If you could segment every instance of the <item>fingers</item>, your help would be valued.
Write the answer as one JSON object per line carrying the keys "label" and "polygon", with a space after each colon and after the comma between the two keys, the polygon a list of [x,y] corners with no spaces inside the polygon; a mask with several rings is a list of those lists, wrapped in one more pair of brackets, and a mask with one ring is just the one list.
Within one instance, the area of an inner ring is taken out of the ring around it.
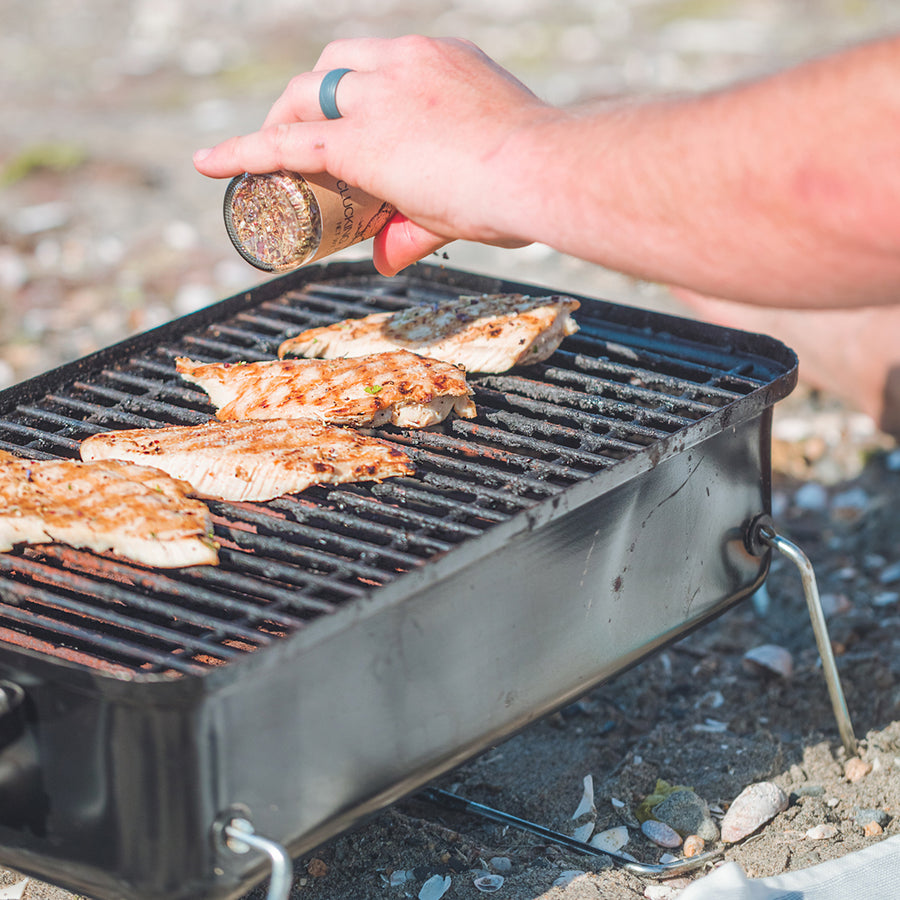
{"label": "fingers", "polygon": [[348,68],[353,70],[340,80],[335,98],[339,109],[343,114],[351,114],[355,106],[353,99],[358,94],[352,82],[357,81],[360,74],[372,71],[384,63],[390,42],[380,39],[337,40],[326,46],[312,71],[295,76],[271,108],[264,122],[264,128],[274,124],[321,120],[325,118],[319,103],[319,91],[323,78],[328,71],[338,68]]}
{"label": "fingers", "polygon": [[419,226],[398,212],[376,236],[373,243],[373,261],[376,268],[382,275],[391,276],[417,261],[431,254],[448,243],[447,239]]}
{"label": "fingers", "polygon": [[299,123],[293,125],[281,124],[247,135],[230,138],[213,148],[198,150],[193,157],[194,166],[201,174],[215,178],[228,178],[245,172],[264,173],[285,169],[313,174],[326,171],[326,146],[323,132],[325,125],[318,123]]}

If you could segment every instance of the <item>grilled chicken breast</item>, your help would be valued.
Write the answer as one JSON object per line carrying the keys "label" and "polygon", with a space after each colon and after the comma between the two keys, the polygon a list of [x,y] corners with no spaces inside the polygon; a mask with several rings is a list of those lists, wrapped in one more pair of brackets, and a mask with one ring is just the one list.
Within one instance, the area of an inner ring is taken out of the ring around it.
{"label": "grilled chicken breast", "polygon": [[409,308],[393,313],[379,313],[305,331],[279,345],[278,355],[329,359],[361,356],[393,349],[405,349],[424,356],[463,366],[469,372],[498,373],[516,366],[540,362],[551,355],[565,337],[579,329],[570,314],[581,306],[577,300],[562,296],[531,297],[519,294],[484,294]]}
{"label": "grilled chicken breast", "polygon": [[20,543],[36,544],[58,542],[99,552],[111,551],[117,555],[149,566],[176,567],[218,563],[209,510],[202,502],[190,498],[191,485],[175,479],[156,468],[130,465],[115,461],[92,463],[69,460],[29,461],[0,450],[0,550],[5,551]]}
{"label": "grilled chicken breast", "polygon": [[172,426],[111,432],[94,435],[81,444],[81,456],[85,460],[117,459],[155,466],[188,483],[202,496],[233,501],[259,501],[301,491],[314,484],[374,480],[412,473],[411,461],[401,450],[384,441],[346,429],[307,420],[213,421],[199,426]]}
{"label": "grilled chicken breast", "polygon": [[476,414],[464,373],[460,368],[446,363],[421,357],[407,351],[394,351],[351,360],[274,360],[265,362],[204,364],[181,358],[176,359],[177,370],[185,379],[202,387],[208,393],[220,420],[291,418],[306,418],[328,423],[362,426],[374,426],[389,423],[405,427],[421,428],[438,423],[453,411],[460,416],[470,418]]}

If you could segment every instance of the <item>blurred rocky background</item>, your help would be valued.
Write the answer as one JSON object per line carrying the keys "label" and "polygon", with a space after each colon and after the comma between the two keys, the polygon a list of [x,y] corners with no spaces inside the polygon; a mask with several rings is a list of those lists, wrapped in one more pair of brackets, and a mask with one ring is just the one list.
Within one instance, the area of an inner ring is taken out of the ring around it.
{"label": "blurred rocky background", "polygon": [[[227,239],[220,214],[224,184],[203,178],[191,167],[192,150],[257,127],[291,75],[313,66],[324,43],[339,37],[417,33],[468,36],[548,100],[563,103],[605,94],[700,90],[778,67],[851,41],[900,26],[900,5],[893,0],[570,0],[476,0],[448,4],[434,0],[192,0],[0,0],[0,388],[250,287],[265,277],[239,259]],[[663,291],[537,247],[512,252],[457,244],[449,250],[448,265],[605,297],[618,302],[664,306],[671,302]],[[352,259],[365,254],[365,247],[346,251]]]}

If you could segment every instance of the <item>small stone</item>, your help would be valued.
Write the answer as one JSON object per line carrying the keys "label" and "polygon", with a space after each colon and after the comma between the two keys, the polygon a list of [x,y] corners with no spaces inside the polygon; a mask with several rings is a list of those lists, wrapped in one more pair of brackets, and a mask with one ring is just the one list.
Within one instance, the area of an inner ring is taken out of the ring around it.
{"label": "small stone", "polygon": [[877,824],[882,828],[888,824],[890,820],[890,816],[883,810],[875,808],[860,808],[855,811],[854,820],[859,826],[865,826],[873,822]]}
{"label": "small stone", "polygon": [[844,774],[848,781],[854,783],[861,780],[872,771],[872,765],[858,757],[853,757],[845,764]]}
{"label": "small stone", "polygon": [[675,830],[665,823],[653,819],[649,819],[642,823],[641,830],[647,838],[660,847],[671,848],[679,847],[682,843],[682,838]]}
{"label": "small stone", "polygon": [[864,835],[867,837],[874,837],[883,834],[883,828],[877,821],[871,821],[864,826]]}
{"label": "small stone", "polygon": [[705,841],[699,835],[693,834],[685,838],[683,846],[683,853],[684,857],[688,858],[696,856],[703,852],[705,848]]}
{"label": "small stone", "polygon": [[900,560],[887,566],[882,570],[879,576],[879,580],[881,584],[887,585],[900,580]]}
{"label": "small stone", "polygon": [[501,856],[490,857],[488,864],[492,870],[497,873],[509,873],[512,869],[512,861],[507,857]]}
{"label": "small stone", "polygon": [[870,498],[867,492],[860,488],[852,488],[834,496],[831,503],[831,513],[834,518],[849,522],[856,522],[864,515],[870,504]]}
{"label": "small stone", "polygon": [[721,823],[721,838],[724,843],[733,843],[741,840],[754,832],[788,807],[788,798],[778,786],[770,782],[759,782],[751,785],[744,789],[732,803]]}
{"label": "small stone", "polygon": [[853,607],[845,593],[827,593],[820,596],[820,601],[823,613],[826,618],[830,618],[845,613]]}
{"label": "small stone", "polygon": [[328,866],[323,860],[317,857],[313,857],[308,861],[306,868],[308,874],[315,878],[320,878],[325,876],[328,871]]}
{"label": "small stone", "polygon": [[835,825],[828,823],[823,823],[806,830],[805,837],[812,840],[823,840],[832,838],[836,836],[838,832]]}
{"label": "small stone", "polygon": [[828,495],[826,489],[820,484],[811,481],[803,484],[794,494],[794,505],[797,509],[810,512],[819,512],[824,511],[828,503]]}
{"label": "small stone", "polygon": [[745,652],[743,659],[745,669],[753,673],[768,672],[786,679],[791,677],[793,673],[793,659],[791,653],[783,647],[773,644],[764,644]]}
{"label": "small stone", "polygon": [[796,791],[797,797],[819,797],[824,796],[825,790],[822,785],[814,784],[802,785]]}
{"label": "small stone", "polygon": [[692,790],[679,790],[672,793],[652,809],[653,818],[665,823],[683,837],[694,834],[699,836],[705,841],[714,841],[718,839],[718,829],[711,816],[706,802]]}

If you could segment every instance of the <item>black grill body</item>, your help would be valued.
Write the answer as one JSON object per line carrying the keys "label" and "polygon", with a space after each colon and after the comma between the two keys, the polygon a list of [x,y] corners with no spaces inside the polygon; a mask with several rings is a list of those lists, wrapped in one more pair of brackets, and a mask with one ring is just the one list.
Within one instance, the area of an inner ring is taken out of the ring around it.
{"label": "black grill body", "polygon": [[[796,356],[776,340],[581,297],[580,330],[543,364],[493,376],[473,376],[477,419],[448,421],[429,431],[381,430],[411,454],[417,474],[376,484],[325,487],[259,504],[212,503],[222,564],[163,572],[55,545],[0,554],[0,677],[25,693],[0,736],[0,862],[98,898],[225,898],[238,896],[266,873],[262,857],[233,855],[216,840],[217,826],[238,813],[297,856],[582,693],[747,597],[764,582],[769,560],[746,549],[749,524],[770,508],[771,406],[795,386]],[[176,376],[175,356],[228,362],[272,358],[281,340],[314,325],[468,293],[546,290],[427,265],[386,280],[364,262],[306,268],[0,393],[0,448],[31,458],[77,457],[79,441],[98,430],[201,422],[213,415],[205,397]]]}

